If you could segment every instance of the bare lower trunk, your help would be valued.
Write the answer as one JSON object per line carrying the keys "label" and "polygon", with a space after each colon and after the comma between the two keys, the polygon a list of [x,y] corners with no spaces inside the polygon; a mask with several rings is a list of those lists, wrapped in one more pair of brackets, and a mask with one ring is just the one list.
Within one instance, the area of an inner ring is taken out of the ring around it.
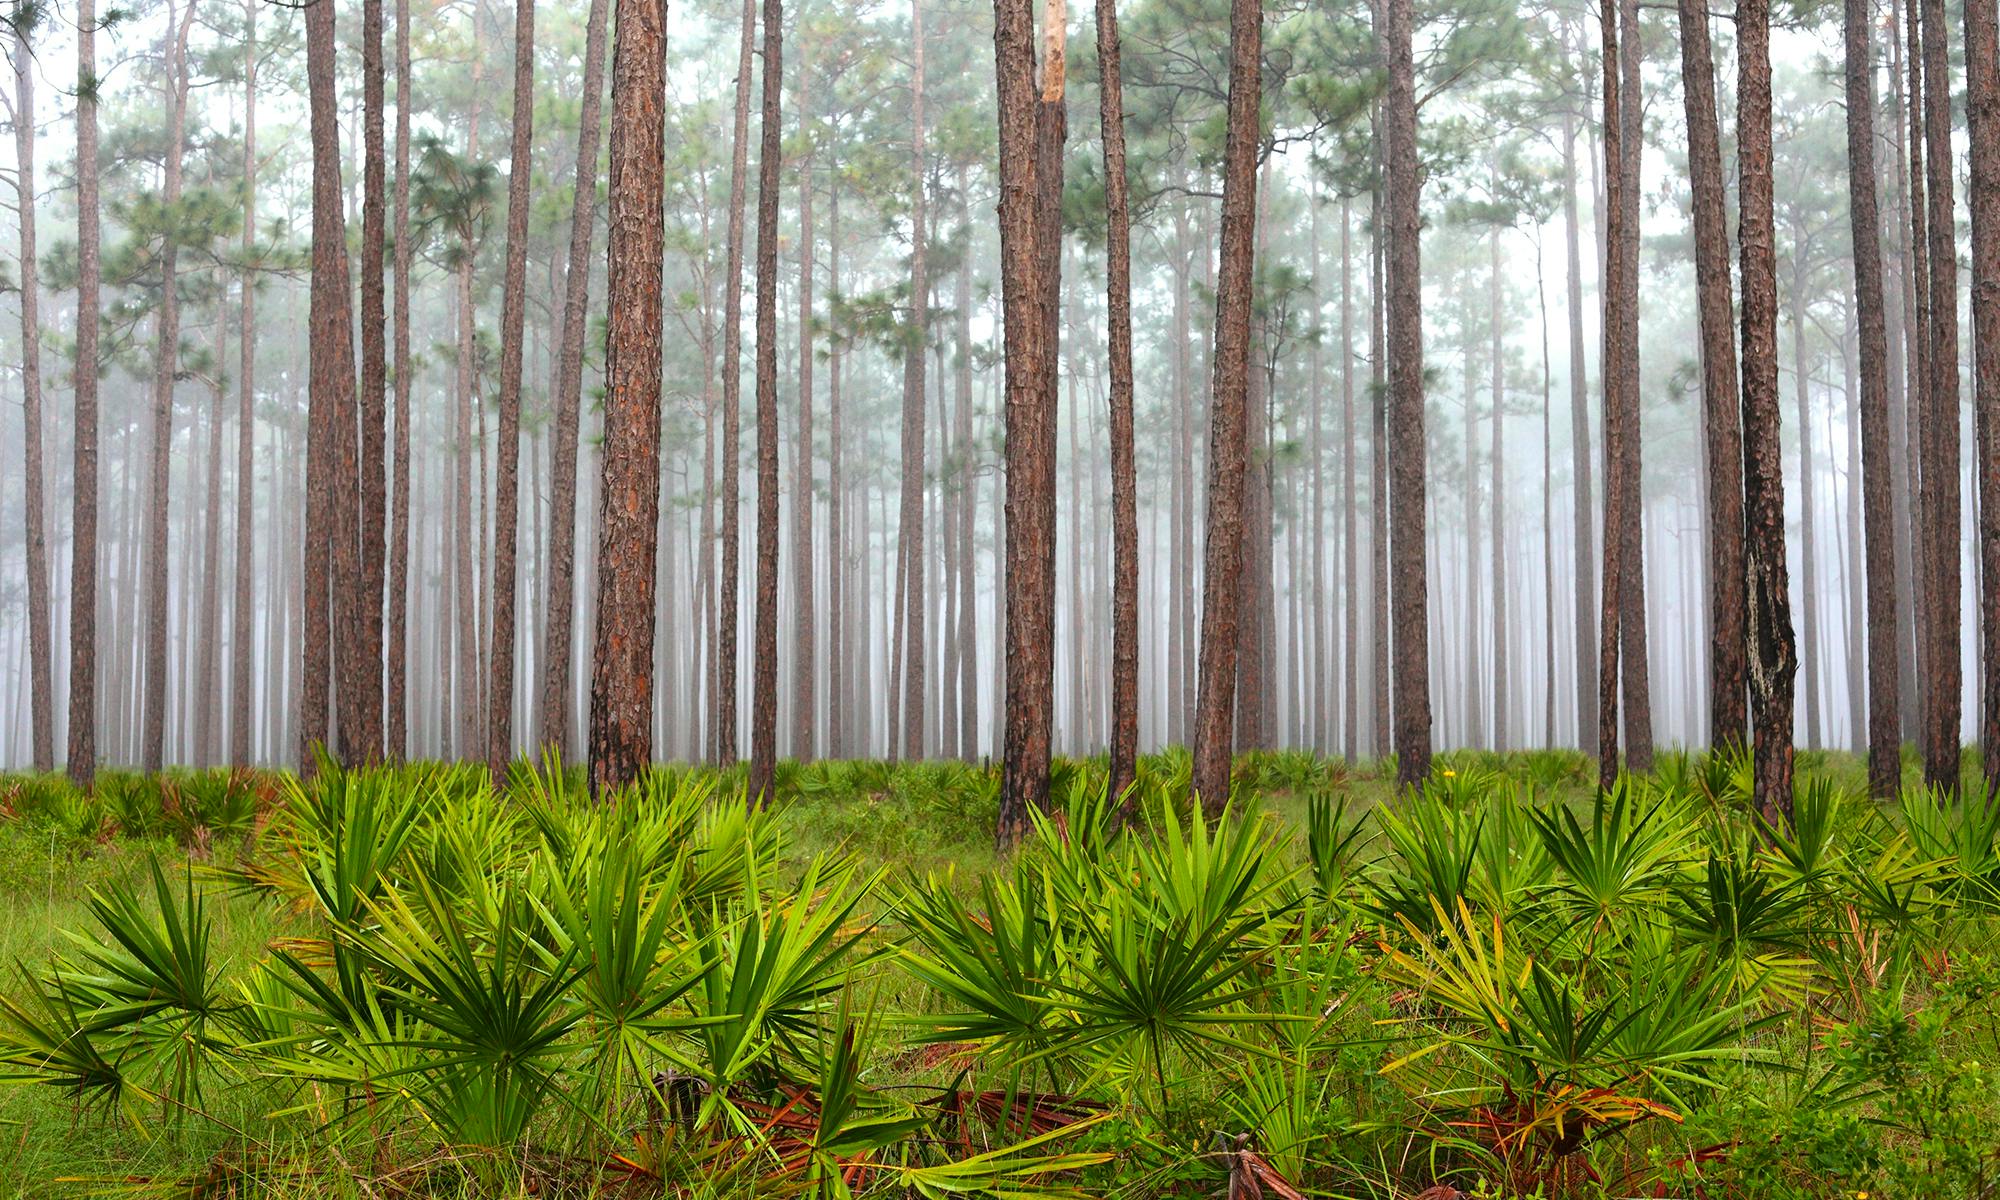
{"label": "bare lower trunk", "polygon": [[619,0],[612,74],[606,356],[596,631],[592,668],[589,750],[591,793],[601,799],[634,780],[651,758],[653,609],[658,513],[664,249],[666,10],[663,0]]}
{"label": "bare lower trunk", "polygon": [[384,114],[383,14],[381,0],[364,0],[362,5],[363,113],[363,186],[359,297],[360,317],[359,437],[357,515],[359,570],[352,622],[356,643],[347,657],[340,698],[343,741],[351,736],[352,759],[374,763],[383,757],[383,605],[387,515],[385,418],[387,375],[385,333],[384,252],[386,237]]}
{"label": "bare lower trunk", "polygon": [[1768,6],[1765,0],[1744,0],[1739,4],[1738,173],[1741,181],[1740,268],[1742,283],[1742,363],[1748,639],[1756,805],[1768,822],[1788,821],[1792,810],[1794,676],[1797,665],[1790,615],[1786,558],[1776,330],[1777,317]]}
{"label": "bare lower trunk", "polygon": [[[814,273],[812,152],[809,144],[799,166],[799,302],[798,405],[793,510],[793,549],[794,602],[793,757],[808,761],[817,755],[818,663],[815,573],[818,568],[813,539],[814,482],[813,341],[813,295]],[[808,99],[812,70],[810,39],[801,39],[802,59],[797,92],[800,127],[809,139],[813,112]]]}
{"label": "bare lower trunk", "polygon": [[1928,701],[1923,742],[1926,784],[1952,795],[1959,789],[1962,670],[1960,655],[1960,429],[1956,238],[1948,38],[1944,0],[1920,0],[1927,191],[1927,218],[1930,316],[1924,327],[1930,333],[1921,491],[1930,648],[1924,671]]}
{"label": "bare lower trunk", "polygon": [[534,0],[516,0],[513,92],[505,260],[500,338],[500,382],[493,554],[490,590],[492,609],[490,688],[487,700],[486,764],[496,787],[503,784],[512,751],[513,734],[519,492],[518,485],[523,343],[526,301],[526,270],[533,108]]}
{"label": "bare lower trunk", "polygon": [[1384,105],[1388,207],[1388,387],[1394,443],[1391,459],[1394,482],[1391,543],[1394,600],[1407,618],[1399,624],[1394,643],[1397,682],[1393,702],[1398,787],[1415,788],[1430,771],[1432,711],[1429,690],[1428,582],[1425,563],[1426,451],[1423,368],[1419,174],[1412,38],[1413,14],[1411,0],[1385,0],[1388,79]]}
{"label": "bare lower trunk", "polygon": [[755,322],[756,326],[757,511],[757,553],[753,623],[752,757],[749,778],[750,803],[760,805],[770,800],[776,760],[778,548],[779,529],[776,325],[778,176],[781,156],[780,108],[782,85],[782,0],[763,0],[763,85],[758,192]]}
{"label": "bare lower trunk", "polygon": [[26,27],[14,26],[16,101],[14,118],[17,165],[16,189],[19,220],[19,291],[22,338],[24,529],[26,556],[26,605],[28,618],[27,673],[30,687],[32,764],[39,773],[54,770],[54,715],[50,601],[44,484],[43,433],[34,157],[35,121],[32,60]]}
{"label": "bare lower trunk", "polygon": [[[96,761],[97,623],[98,435],[98,346],[100,327],[100,217],[98,209],[97,102],[94,87],[78,87],[76,117],[78,240],[78,288],[75,357],[72,373],[75,410],[73,489],[69,702],[67,773],[74,786],[87,790],[94,787]],[[95,81],[95,1],[77,0],[77,75],[80,80]]]}
{"label": "bare lower trunk", "polygon": [[386,637],[384,755],[393,760],[408,756],[411,746],[407,660],[410,536],[412,485],[411,421],[410,280],[414,256],[409,219],[410,169],[410,112],[412,100],[411,23],[409,0],[397,0],[396,79],[394,286],[392,305],[395,335],[392,348],[395,401],[395,474],[389,527]]}
{"label": "bare lower trunk", "polygon": [[257,0],[245,0],[245,78],[244,83],[242,268],[239,275],[240,305],[234,597],[232,612],[229,763],[239,767],[249,764],[252,751],[251,685],[254,558],[254,421],[256,328],[254,257],[257,213],[256,100],[257,69],[256,28]]}
{"label": "bare lower trunk", "polygon": [[591,233],[595,216],[608,0],[591,0],[586,29],[586,48],[571,210],[560,347],[553,395],[554,425],[547,602],[548,619],[544,686],[541,701],[543,743],[560,753],[568,748],[575,583],[579,417],[591,265]]}
{"label": "bare lower trunk", "polygon": [[[1983,697],[1981,705],[1981,742],[1988,800],[2000,799],[2000,28],[1991,0],[1972,0],[1965,7],[1968,104],[1971,143],[1972,311],[1974,326],[1975,402],[1978,475],[1980,590],[1979,618],[1983,669]],[[1882,506],[1872,495],[1868,507],[1871,520]],[[1895,613],[1891,606],[1885,619],[1893,626]],[[1871,639],[1875,629],[1871,606]]]}
{"label": "bare lower trunk", "polygon": [[1107,225],[1107,289],[1110,387],[1109,427],[1114,535],[1111,729],[1108,785],[1113,798],[1122,797],[1135,775],[1138,743],[1139,649],[1138,610],[1139,567],[1133,414],[1134,390],[1131,335],[1129,221],[1117,19],[1114,0],[1096,0],[1096,11],[1100,80],[1100,119],[1104,158]]}

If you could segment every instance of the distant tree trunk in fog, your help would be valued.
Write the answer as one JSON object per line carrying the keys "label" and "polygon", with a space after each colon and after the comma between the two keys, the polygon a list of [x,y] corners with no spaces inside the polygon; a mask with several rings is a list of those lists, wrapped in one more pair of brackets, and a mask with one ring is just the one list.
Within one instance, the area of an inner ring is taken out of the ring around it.
{"label": "distant tree trunk in fog", "polygon": [[1747,726],[1745,668],[1742,448],[1725,184],[1723,176],[1708,15],[1704,0],[1680,0],[1679,6],[1692,204],[1702,369],[1702,412],[1707,465],[1710,633],[1709,744],[1719,751],[1741,746]]}
{"label": "distant tree trunk in fog", "polygon": [[1953,795],[1959,788],[1962,669],[1960,655],[1960,429],[1956,238],[1948,34],[1944,0],[1920,0],[1926,166],[1930,319],[1924,325],[1931,338],[1925,401],[1929,414],[1926,424],[1921,488],[1931,649],[1926,664],[1927,717],[1924,741],[1925,783]]}
{"label": "distant tree trunk in fog", "polygon": [[1788,821],[1792,810],[1794,678],[1797,666],[1788,593],[1776,334],[1777,312],[1772,166],[1772,114],[1768,0],[1741,0],[1738,7],[1738,170],[1741,200],[1740,245],[1746,564],[1749,665],[1756,805],[1768,822]]}
{"label": "distant tree trunk in fog", "polygon": [[[843,474],[844,426],[842,406],[842,348],[838,337],[830,339],[828,371],[828,551],[826,677],[827,713],[827,755],[840,759],[850,756],[847,708],[853,703],[846,610],[848,555],[847,487]],[[828,288],[834,301],[841,296],[839,215],[840,165],[837,159],[829,165]],[[837,151],[837,139],[831,145]]]}
{"label": "distant tree trunk in fog", "polygon": [[1802,290],[1807,284],[1803,247],[1796,244],[1802,232],[1795,227],[1794,276],[1792,292],[1791,336],[1799,453],[1801,552],[1802,643],[1806,650],[1800,662],[1804,677],[1805,745],[1815,751],[1822,747],[1820,660],[1822,656],[1819,616],[1817,512],[1810,396],[1810,375],[1805,348],[1806,305]]}
{"label": "distant tree trunk in fog", "polygon": [[1621,577],[1621,679],[1628,769],[1643,773],[1652,770],[1653,749],[1647,595],[1643,527],[1643,486],[1639,335],[1639,263],[1641,252],[1641,167],[1643,156],[1643,98],[1640,63],[1643,47],[1638,28],[1638,0],[1618,0],[1624,104],[1620,107],[1624,129],[1618,168],[1624,174],[1623,189],[1627,210],[1623,233],[1627,242],[1622,282],[1625,322],[1621,328],[1623,368],[1617,386],[1625,427],[1625,466],[1621,474],[1626,493],[1618,539],[1625,562]]}
{"label": "distant tree trunk in fog", "polygon": [[[1040,174],[1050,166],[1060,173],[1060,159],[1045,163],[1037,152],[1041,107],[1036,85],[1035,27],[1030,0],[994,0],[998,133],[999,221],[1003,317],[1005,441],[1004,567],[998,589],[1004,630],[1006,699],[1004,707],[1003,765],[996,840],[1002,847],[1014,845],[1027,830],[1029,808],[1042,806],[1047,797],[1053,711],[1056,368],[1052,292],[1060,282],[1044,278],[1049,258],[1043,243],[1051,243],[1059,256],[1061,229],[1042,226]],[[1050,82],[1061,94],[1060,26],[1058,24]]]}
{"label": "distant tree trunk in fog", "polygon": [[100,327],[100,223],[98,185],[97,79],[94,50],[96,26],[95,0],[77,0],[76,156],[78,227],[78,275],[77,324],[72,380],[74,395],[74,440],[69,700],[67,772],[72,784],[87,791],[94,787],[96,760],[97,609],[98,445],[100,419],[98,404],[98,347]]}
{"label": "distant tree trunk in fog", "polygon": [[1500,232],[1497,225],[1489,232],[1489,303],[1491,392],[1492,400],[1490,458],[1492,585],[1492,648],[1493,749],[1504,752],[1511,749],[1510,710],[1512,702],[1508,652],[1509,605],[1506,538],[1506,502],[1504,472],[1504,418],[1505,394]]}
{"label": "distant tree trunk in fog", "polygon": [[[1573,489],[1573,580],[1575,632],[1574,655],[1578,744],[1586,754],[1598,755],[1598,698],[1590,650],[1598,644],[1596,609],[1595,506],[1584,334],[1575,114],[1566,107],[1563,114],[1563,189]],[[1565,42],[1570,28],[1565,20]]]}
{"label": "distant tree trunk in fog", "polygon": [[385,191],[383,20],[381,0],[364,0],[362,5],[363,159],[362,235],[360,245],[360,375],[357,401],[360,429],[357,526],[359,539],[360,569],[354,628],[358,641],[352,649],[352,684],[343,675],[339,722],[344,742],[351,733],[357,758],[371,763],[383,759],[383,615],[386,519],[387,515],[385,437],[386,372],[384,258],[386,236]]}
{"label": "distant tree trunk in fog", "polygon": [[410,116],[412,84],[409,0],[397,0],[394,266],[395,282],[392,305],[395,332],[392,350],[395,397],[395,479],[389,520],[385,684],[384,753],[389,760],[400,760],[410,753],[411,733],[408,712],[407,638],[409,591],[409,538],[413,459],[411,453],[411,371],[409,286],[414,254],[409,221],[410,167]]}
{"label": "distant tree trunk in fog", "polygon": [[591,265],[590,244],[595,211],[608,0],[591,0],[586,28],[586,46],[557,373],[552,397],[554,434],[547,596],[547,647],[541,703],[542,743],[561,754],[569,745],[570,681],[574,611],[579,419]]}
{"label": "distant tree trunk in fog", "polygon": [[653,607],[658,522],[664,249],[666,10],[663,0],[619,0],[613,61],[604,426],[598,557],[598,599],[592,673],[589,756],[591,792],[601,799],[634,780],[651,758]]}
{"label": "distant tree trunk in fog", "polygon": [[475,301],[472,276],[476,249],[469,223],[463,231],[457,267],[457,368],[455,382],[454,522],[453,555],[456,631],[456,754],[460,757],[472,755],[484,744],[478,702],[478,617],[474,578],[475,511],[473,485],[472,448],[477,435],[473,417],[476,383]]}
{"label": "distant tree trunk in fog", "polygon": [[534,0],[516,0],[513,95],[505,262],[500,336],[500,383],[493,555],[490,592],[492,609],[490,684],[487,709],[486,764],[496,787],[504,781],[512,750],[518,538],[520,425],[533,118]]}
{"label": "distant tree trunk in fog", "polygon": [[28,620],[28,669],[32,710],[31,760],[35,771],[46,772],[54,769],[54,715],[49,574],[48,570],[44,473],[34,149],[36,118],[33,85],[33,61],[28,42],[31,10],[17,10],[14,24],[16,199],[19,218],[19,288],[22,342],[24,493],[24,538],[26,554],[26,604]]}
{"label": "distant tree trunk in fog", "polygon": [[1551,342],[1543,261],[1538,238],[1536,261],[1536,290],[1541,341],[1542,391],[1542,531],[1544,598],[1544,643],[1542,649],[1545,672],[1543,747],[1554,748],[1559,744],[1557,730],[1557,706],[1558,644],[1556,630],[1556,588],[1553,501],[1553,470]]}
{"label": "distant tree trunk in fog", "polygon": [[1345,597],[1345,639],[1342,656],[1343,671],[1341,693],[1343,708],[1341,751],[1350,763],[1359,757],[1358,718],[1361,702],[1358,686],[1360,595],[1356,477],[1356,430],[1354,406],[1353,278],[1351,245],[1352,199],[1343,194],[1341,206],[1341,306],[1340,345],[1342,356],[1341,464],[1343,507],[1342,537],[1344,552],[1342,590]]}
{"label": "distant tree trunk in fog", "polygon": [[738,666],[740,551],[740,457],[741,309],[745,231],[744,205],[747,185],[747,146],[757,0],[744,0],[735,91],[730,197],[726,242],[720,504],[722,529],[721,572],[717,638],[716,690],[712,699],[717,766],[732,766],[738,758]]}
{"label": "distant tree trunk in fog", "polygon": [[226,325],[220,302],[214,332],[213,367],[209,380],[213,392],[209,406],[200,598],[193,630],[187,630],[184,612],[182,644],[190,649],[194,658],[193,683],[185,702],[193,711],[190,761],[197,766],[211,766],[217,759],[217,722],[220,718],[218,663],[220,633],[222,432],[226,391],[220,369]]}
{"label": "distant tree trunk in fog", "polygon": [[[168,508],[174,386],[179,367],[178,233],[170,227],[163,237],[159,252],[161,295],[156,314],[151,407],[151,446],[146,521],[145,689],[141,759],[142,768],[156,773],[164,764],[167,689],[168,595]],[[175,30],[170,8],[167,98],[168,126],[161,205],[170,214],[181,202],[188,86],[187,42],[196,4],[188,0]]]}
{"label": "distant tree trunk in fog", "polygon": [[[1973,245],[1972,270],[1980,580],[1979,619],[1983,669],[1981,737],[1988,800],[2000,799],[2000,27],[1992,0],[1969,0],[1965,7],[1965,35],[1972,180],[1969,196]],[[1871,522],[1880,506],[1872,495],[1868,511]],[[1893,627],[1893,607],[1886,618]]]}
{"label": "distant tree trunk in fog", "polygon": [[247,766],[251,758],[251,685],[254,554],[254,520],[255,274],[257,153],[256,148],[256,88],[258,68],[256,30],[257,0],[245,0],[244,124],[243,129],[243,224],[241,238],[238,407],[235,536],[231,650],[231,710],[228,760],[232,766]]}
{"label": "distant tree trunk in fog", "polygon": [[1629,492],[1624,479],[1632,464],[1622,392],[1629,382],[1637,382],[1624,358],[1629,344],[1625,326],[1637,323],[1625,284],[1628,274],[1636,275],[1636,264],[1629,263],[1625,227],[1633,218],[1623,165],[1627,126],[1622,117],[1623,94],[1617,5],[1605,2],[1602,6],[1603,134],[1605,169],[1602,380],[1604,389],[1605,491],[1604,545],[1601,602],[1602,623],[1599,662],[1599,786],[1607,791],[1615,783],[1619,769],[1621,652],[1626,644],[1620,636],[1623,619],[1634,615],[1623,606],[1622,572],[1626,564],[1621,538]]}
{"label": "distant tree trunk in fog", "polygon": [[[307,70],[313,169],[309,376],[311,425],[309,432],[307,529],[305,535],[305,608],[304,719],[301,730],[303,770],[313,770],[311,744],[327,739],[328,699],[337,647],[343,664],[352,647],[347,644],[358,572],[355,487],[358,475],[354,404],[355,379],[337,112],[334,13],[331,6],[315,4],[306,9]],[[342,688],[342,728],[348,727],[347,696]]]}
{"label": "distant tree trunk in fog", "polygon": [[1231,0],[1230,65],[1221,216],[1221,237],[1213,349],[1204,586],[1192,783],[1205,815],[1216,816],[1228,802],[1232,767],[1244,539],[1251,326],[1260,131],[1262,8],[1258,0]]}
{"label": "distant tree trunk in fog", "polygon": [[781,162],[782,0],[763,0],[763,49],[758,196],[755,321],[756,325],[757,509],[757,550],[753,666],[752,754],[748,795],[753,805],[769,802],[776,760],[777,680],[777,626],[779,534],[776,324],[778,175]]}
{"label": "distant tree trunk in fog", "polygon": [[1119,39],[1115,0],[1095,0],[1100,70],[1100,117],[1106,189],[1110,463],[1114,537],[1111,726],[1108,785],[1112,799],[1121,797],[1135,776],[1138,747],[1139,651],[1139,579],[1136,477],[1133,419],[1134,389],[1131,331],[1130,241]]}
{"label": "distant tree trunk in fog", "polygon": [[927,674],[924,485],[926,470],[926,368],[929,292],[926,264],[926,197],[928,181],[924,123],[923,33],[921,4],[912,1],[912,136],[913,180],[909,298],[911,316],[904,336],[900,500],[896,581],[897,647],[903,674],[891,678],[892,696],[900,696],[901,728],[891,728],[891,758],[900,744],[902,757],[915,761],[923,759]]}
{"label": "distant tree trunk in fog", "polygon": [[818,661],[815,574],[818,568],[813,537],[814,482],[813,323],[814,246],[813,241],[813,113],[809,101],[812,67],[811,38],[800,37],[801,61],[797,97],[803,151],[799,164],[799,298],[798,407],[793,511],[794,579],[794,705],[793,756],[805,761],[817,757]]}
{"label": "distant tree trunk in fog", "polygon": [[1417,788],[1430,772],[1432,711],[1429,690],[1428,584],[1425,561],[1426,469],[1420,256],[1420,188],[1413,53],[1413,8],[1411,0],[1385,0],[1387,77],[1384,107],[1388,251],[1387,340],[1393,483],[1391,551],[1395,605],[1406,615],[1393,637],[1396,683],[1393,700],[1398,787]]}
{"label": "distant tree trunk in fog", "polygon": [[[979,664],[976,612],[976,571],[974,533],[977,503],[976,457],[972,436],[973,347],[971,332],[972,294],[971,261],[969,255],[961,257],[957,282],[958,336],[960,359],[958,367],[954,438],[962,459],[958,512],[959,599],[958,603],[960,753],[968,762],[978,758]],[[959,216],[970,237],[972,217],[966,169],[962,159],[958,169]]]}

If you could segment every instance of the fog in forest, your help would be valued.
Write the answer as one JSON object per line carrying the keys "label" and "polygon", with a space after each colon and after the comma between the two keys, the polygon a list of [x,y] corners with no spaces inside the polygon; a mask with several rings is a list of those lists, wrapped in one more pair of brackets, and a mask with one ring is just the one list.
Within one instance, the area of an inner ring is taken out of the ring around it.
{"label": "fog in forest", "polygon": [[[607,335],[631,311],[608,298],[617,203],[619,123],[645,104],[611,95],[618,5],[569,0],[532,7],[531,105],[516,106],[519,14],[502,0],[335,1],[331,63],[308,52],[311,9],[254,0],[145,0],[91,17],[70,0],[8,9],[0,337],[0,770],[65,761],[78,662],[95,670],[94,755],[102,765],[299,764],[303,747],[357,718],[348,678],[380,679],[384,754],[481,760],[496,720],[517,752],[586,757],[605,567]],[[1385,55],[1368,5],[1267,3],[1255,176],[1234,743],[1370,758],[1391,751],[1392,645],[1423,626],[1434,747],[1597,747],[1607,490],[1607,377],[1637,381],[1636,538],[1618,537],[1626,750],[1711,743],[1715,533],[1682,19],[1670,6],[1636,12],[1639,121],[1619,132],[1636,175],[1636,362],[1606,372],[1608,206],[1601,14],[1581,4],[1446,0],[1414,14],[1417,181],[1384,167]],[[1008,715],[1006,301],[994,6],[975,0],[786,4],[773,129],[760,13],[711,0],[667,6],[657,525],[652,597],[650,756],[656,760],[750,759],[760,664],[772,664],[779,757],[1002,757]],[[1127,0],[1121,21],[1136,509],[1137,739],[1141,751],[1194,741],[1207,576],[1231,21],[1222,0]],[[1797,656],[1795,742],[1865,750],[1870,712],[1861,307],[1857,301],[1841,12],[1807,8],[1772,33],[1771,173],[1780,454],[1785,562]],[[1871,81],[1885,340],[1900,732],[1910,741],[1956,675],[1961,742],[1981,730],[1980,434],[1966,135],[1948,124],[1952,226],[1927,237],[1967,263],[1950,289],[1957,496],[1942,565],[1961,585],[1918,575],[1937,536],[1918,488],[1918,404],[1939,321],[1921,230],[1937,177],[1916,151],[1902,10],[1874,4]],[[1059,248],[1037,246],[1054,275],[1052,751],[1101,754],[1114,736],[1115,432],[1100,55],[1092,11],[1051,6],[1065,30]],[[1389,193],[1421,184],[1421,424],[1392,412]],[[77,562],[80,182],[99,192],[95,564]],[[1728,269],[1738,271],[1738,49],[1732,20],[1710,22]],[[1421,436],[1423,601],[1390,590],[1392,458]],[[337,202],[338,242],[315,247],[315,161],[308,91],[321,72],[338,122]],[[347,365],[312,362],[312,276],[340,246],[347,340]],[[759,604],[761,470],[776,482],[775,586]],[[1925,659],[1935,595],[1958,607],[1955,674]],[[346,372],[313,465],[318,369]],[[76,655],[76,580],[95,574],[94,639]],[[79,86],[79,27],[92,22],[96,79]],[[79,149],[81,99],[95,100],[96,146]],[[510,186],[525,175],[523,226],[509,236]],[[379,60],[365,46],[369,8],[383,24]],[[348,620],[343,578],[371,589]]]}

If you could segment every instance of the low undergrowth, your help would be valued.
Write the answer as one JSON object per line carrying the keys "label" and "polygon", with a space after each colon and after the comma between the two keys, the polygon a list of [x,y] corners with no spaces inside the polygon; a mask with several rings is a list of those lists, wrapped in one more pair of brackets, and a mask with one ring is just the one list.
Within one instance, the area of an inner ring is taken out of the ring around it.
{"label": "low undergrowth", "polygon": [[107,776],[91,797],[49,778],[0,779],[0,951],[21,964],[1,993],[1,1180],[19,1196],[896,1196],[1815,1197],[1988,1195],[1996,1188],[2000,967],[1990,949],[2000,907],[2000,813],[1913,790],[1887,808],[1855,795],[1851,760],[1809,762],[1786,830],[1755,823],[1744,761],[1684,755],[1594,795],[1589,761],[1571,754],[1446,755],[1421,792],[1392,798],[1385,768],[1271,752],[1243,758],[1229,815],[1210,825],[1189,812],[1185,754],[1148,758],[1132,797],[1106,797],[1101,762],[1062,763],[1028,845],[1004,859],[990,849],[997,773],[965,763],[789,765],[770,809],[746,809],[737,773],[661,770],[606,804],[590,803],[574,770],[520,764],[498,790],[475,768],[428,764],[385,770]]}

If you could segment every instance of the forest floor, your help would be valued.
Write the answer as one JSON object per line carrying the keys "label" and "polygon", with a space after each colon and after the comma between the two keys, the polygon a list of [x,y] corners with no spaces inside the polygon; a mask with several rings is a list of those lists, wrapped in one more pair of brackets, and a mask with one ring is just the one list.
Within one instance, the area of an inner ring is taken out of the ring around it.
{"label": "forest floor", "polygon": [[[580,1064],[599,1014],[583,999],[558,1057],[510,1140],[457,1129],[506,1116],[466,1110],[464,1080],[443,1082],[459,1034],[400,1035],[398,1066],[372,1057],[390,1036],[349,1033],[270,965],[285,949],[323,976],[331,943],[383,936],[366,961],[384,1007],[449,1029],[424,970],[446,971],[461,916],[497,979],[515,880],[551,930],[564,927],[549,869],[578,875],[578,908],[612,889],[583,859],[650,836],[568,803],[560,779],[524,773],[506,795],[445,767],[404,856],[344,925],[314,881],[344,870],[300,813],[314,794],[287,777],[219,772],[107,776],[93,798],[46,778],[0,777],[0,997],[8,1027],[0,1092],[0,1196],[290,1197],[886,1194],[1206,1195],[1259,1165],[1313,1194],[1393,1199],[1441,1184],[1471,1197],[1602,1196],[1643,1183],[1645,1195],[1814,1197],[1915,1194],[2000,1170],[2000,1134],[1980,1125],[1999,1091],[2000,983],[1991,944],[2000,914],[2000,819],[1901,814],[1860,801],[1864,767],[1854,755],[1802,753],[1802,833],[1775,852],[1747,850],[1722,767],[1669,755],[1645,789],[1672,827],[1594,807],[1587,759],[1552,753],[1444,755],[1426,799],[1394,798],[1389,769],[1285,752],[1245,756],[1237,783],[1259,812],[1251,849],[1194,848],[1168,814],[1147,847],[1093,843],[1102,762],[1057,764],[1062,846],[996,856],[993,770],[956,764],[788,764],[763,824],[717,821],[736,777],[689,771],[654,797],[689,814],[672,836],[701,848],[647,879],[704,896],[703,856],[740,855],[743,879],[664,923],[666,947],[763,927],[770,948],[796,933],[798,994],[770,1001],[751,1067],[729,1075],[707,1026],[725,1005],[686,993],[687,1020],[649,1029],[644,1057],[714,1072],[701,1120],[738,1128],[700,1153],[563,1111],[593,1094]],[[1206,989],[1150,1061],[1076,963],[1037,1019],[1088,1032],[1057,1053],[1034,1034],[943,1016],[971,1003],[952,937],[994,938],[995,913],[1042,891],[1082,929],[1062,956],[1116,961],[1118,938],[1090,929],[1090,910],[1171,963],[1158,912],[1125,929],[1117,913],[1187,885],[1226,927],[1211,959],[1189,965]],[[902,1088],[1021,1085],[1011,1052],[1049,1073],[1014,1148],[997,1126],[978,1145],[1008,1157],[962,1175]],[[1616,1049],[1487,1043],[1451,990],[1499,987],[1516,1023],[1553,1018],[1532,995],[1544,974],[1574,1004],[1606,1006],[1574,1026],[1621,1043]],[[1646,842],[1627,880],[1592,898],[1589,865],[1563,859],[1558,811],[1583,819],[1579,840]],[[859,1124],[813,1158],[843,1085],[861,1111],[928,1131],[900,1144]],[[1855,1044],[1890,1011],[1922,1045],[1881,1050],[1872,1066]],[[844,1026],[876,1056],[847,1078],[826,1057],[826,1030]],[[1713,1100],[1759,1079],[1764,1055],[1780,1099],[1743,1106]],[[1697,1005],[1683,1013],[1663,991],[1643,1017],[1618,995],[1674,982]],[[1714,931],[1724,901],[1771,925],[1753,937]],[[518,1147],[498,1172],[462,1160],[466,1142]],[[821,943],[783,922],[842,902]],[[1681,1024],[1665,1049],[1630,1034],[1665,1011]],[[1393,1055],[1379,1030],[1411,1023],[1426,1051]],[[1151,788],[1170,796],[1185,757],[1151,760]],[[1612,947],[1574,942],[1594,902]],[[332,826],[378,836],[352,820],[366,805],[351,788]],[[1463,973],[1488,957],[1511,965],[1482,984]],[[1503,919],[1536,965],[1500,945]],[[1075,1119],[1070,1141],[1036,1141]],[[795,1104],[822,1124],[795,1131]],[[355,1063],[377,1073],[355,1092]],[[531,983],[548,968],[512,964]],[[1711,982],[1718,953],[1736,965]]]}

